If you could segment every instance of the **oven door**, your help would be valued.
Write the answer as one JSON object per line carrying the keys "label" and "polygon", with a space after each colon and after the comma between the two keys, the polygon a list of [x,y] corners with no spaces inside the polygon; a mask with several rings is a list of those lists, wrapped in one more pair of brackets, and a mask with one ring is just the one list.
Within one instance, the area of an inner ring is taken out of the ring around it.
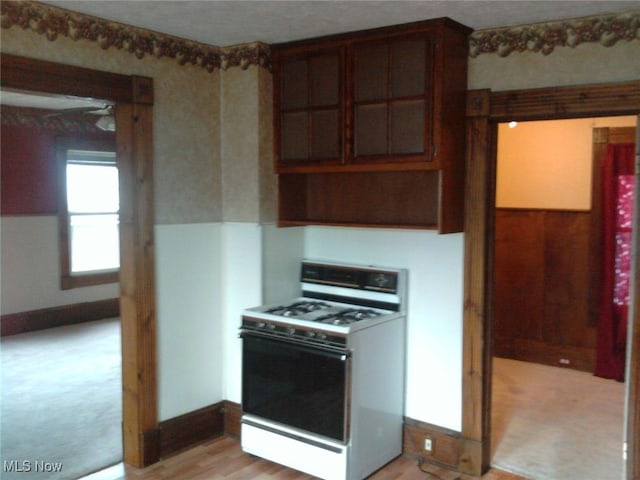
{"label": "oven door", "polygon": [[350,366],[350,356],[348,351],[339,351],[265,335],[245,331],[240,334],[243,341],[242,412],[346,443],[348,438],[348,409]]}

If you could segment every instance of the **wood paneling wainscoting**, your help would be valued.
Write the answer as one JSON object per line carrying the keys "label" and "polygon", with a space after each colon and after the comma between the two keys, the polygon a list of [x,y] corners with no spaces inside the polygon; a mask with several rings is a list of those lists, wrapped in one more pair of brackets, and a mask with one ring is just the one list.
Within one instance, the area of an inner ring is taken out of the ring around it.
{"label": "wood paneling wainscoting", "polygon": [[0,320],[1,324],[0,332],[2,337],[56,327],[108,318],[118,317],[120,315],[119,298],[104,300],[47,308],[24,312],[2,315]]}
{"label": "wood paneling wainscoting", "polygon": [[494,351],[496,356],[593,372],[595,359],[596,319],[598,297],[591,295],[591,263],[600,261],[598,257],[591,254],[591,212],[576,211],[496,209],[495,272],[496,277],[494,331],[495,336]]}

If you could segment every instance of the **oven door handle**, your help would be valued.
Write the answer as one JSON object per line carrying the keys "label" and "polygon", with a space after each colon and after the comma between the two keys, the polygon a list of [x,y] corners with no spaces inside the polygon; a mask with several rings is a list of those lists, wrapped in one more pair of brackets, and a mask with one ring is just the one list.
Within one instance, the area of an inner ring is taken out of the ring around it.
{"label": "oven door handle", "polygon": [[265,340],[277,343],[285,343],[294,346],[299,350],[308,352],[317,355],[321,355],[330,358],[336,358],[341,361],[345,361],[351,357],[351,351],[347,349],[336,348],[329,345],[319,345],[293,339],[270,334],[243,330],[238,336],[242,339],[252,339]]}

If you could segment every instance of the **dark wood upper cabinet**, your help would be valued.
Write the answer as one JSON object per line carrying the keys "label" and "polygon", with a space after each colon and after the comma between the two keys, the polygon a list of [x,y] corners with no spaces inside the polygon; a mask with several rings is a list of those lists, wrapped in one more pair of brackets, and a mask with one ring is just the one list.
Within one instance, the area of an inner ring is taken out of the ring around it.
{"label": "dark wood upper cabinet", "polygon": [[312,50],[285,56],[280,59],[277,76],[279,84],[275,97],[278,108],[278,114],[275,119],[276,126],[279,164],[283,167],[305,165],[317,163],[330,164],[342,163],[342,140],[344,101],[343,87],[344,59],[343,49],[328,49]]}
{"label": "dark wood upper cabinet", "polygon": [[468,41],[470,29],[449,19],[438,19],[273,46],[274,76],[275,171],[279,174],[280,225],[319,224],[436,228],[443,233],[461,231],[463,222],[465,123]]}
{"label": "dark wood upper cabinet", "polygon": [[352,59],[353,65],[352,76],[354,97],[352,113],[354,122],[352,161],[358,163],[430,160],[433,93],[431,86],[433,73],[431,66],[433,44],[429,35],[422,35],[416,38],[366,42],[354,45]]}

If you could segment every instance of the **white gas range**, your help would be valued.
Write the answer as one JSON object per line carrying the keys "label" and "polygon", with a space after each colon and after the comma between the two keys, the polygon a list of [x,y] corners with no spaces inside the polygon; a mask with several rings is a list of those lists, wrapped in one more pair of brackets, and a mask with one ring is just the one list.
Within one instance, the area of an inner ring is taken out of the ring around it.
{"label": "white gas range", "polygon": [[305,260],[301,268],[301,296],[283,304],[265,305],[243,311],[241,334],[243,341],[242,447],[245,451],[326,480],[361,480],[400,454],[402,449],[402,424],[404,397],[405,323],[407,270]]}

